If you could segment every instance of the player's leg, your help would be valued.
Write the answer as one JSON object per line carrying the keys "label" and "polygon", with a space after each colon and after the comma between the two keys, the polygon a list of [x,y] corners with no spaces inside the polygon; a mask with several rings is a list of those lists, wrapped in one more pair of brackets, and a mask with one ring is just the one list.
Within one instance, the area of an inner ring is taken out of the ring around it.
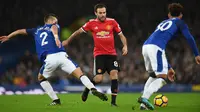
{"label": "player's leg", "polygon": [[162,63],[158,64],[157,68],[161,67],[159,66],[163,67],[162,70],[157,69],[157,70],[155,73],[154,71],[156,78],[149,86],[146,90],[144,94],[143,93],[143,97],[148,98],[155,92],[156,92],[166,84],[174,81],[174,77],[175,73],[172,68],[169,68],[166,57],[165,58],[165,54],[163,54],[162,57],[162,61],[160,60],[158,61]]}
{"label": "player's leg", "polygon": [[118,90],[118,71],[120,71],[119,64],[117,60],[117,56],[109,56],[105,59],[107,59],[106,62],[106,68],[108,73],[109,73],[111,81],[111,93],[112,91],[111,100],[111,106],[117,106],[116,101]]}
{"label": "player's leg", "polygon": [[51,85],[47,79],[42,76],[43,75],[39,73],[38,78],[38,79],[40,82],[40,84],[41,86],[51,99],[53,100],[51,104],[49,105],[60,105],[61,104],[60,100],[54,91]]}
{"label": "player's leg", "polygon": [[73,75],[82,81],[82,82],[86,87],[87,88],[90,90],[91,90],[92,94],[100,98],[101,100],[105,101],[109,100],[108,99],[106,95],[102,93],[97,91],[97,90],[93,84],[89,79],[87,76],[83,75],[83,74],[80,68],[78,68],[72,72]]}
{"label": "player's leg", "polygon": [[[153,77],[150,76],[146,82],[144,88],[143,92],[144,94],[144,90],[145,92],[149,86],[149,85],[157,78]],[[147,109],[145,105],[142,103],[141,102],[140,109],[141,110],[146,110]],[[152,73],[153,72],[149,73],[152,74]]]}
{"label": "player's leg", "polygon": [[84,76],[82,71],[79,66],[70,59],[66,57],[60,61],[62,62],[61,68],[62,70],[70,74],[71,74],[77,78],[80,79],[80,80],[86,88],[87,88],[92,91],[92,94],[100,98],[101,100],[106,101],[108,100],[106,95],[102,93],[98,92],[93,84],[85,74]]}
{"label": "player's leg", "polygon": [[71,74],[81,81],[85,87],[87,87],[90,91],[92,88],[96,88],[95,87],[91,82],[87,76],[83,75],[83,73],[80,68],[80,67],[76,68],[75,68]]}
{"label": "player's leg", "polygon": [[52,63],[51,64],[48,60],[45,62],[49,64],[46,64],[44,63],[40,70],[40,73],[38,75],[38,79],[40,82],[40,84],[41,86],[51,99],[53,100],[51,104],[50,102],[50,105],[59,105],[61,104],[60,100],[54,91],[51,85],[47,79],[48,78],[50,77],[52,72],[56,69],[56,65]]}
{"label": "player's leg", "polygon": [[[168,68],[169,69],[167,74],[166,76],[166,72],[162,74],[161,73],[151,72],[150,76],[155,77],[156,75],[156,78],[150,79],[151,80],[150,82],[149,79],[148,78],[147,84],[148,82],[148,81],[149,81],[148,87],[145,88],[142,96],[140,99],[141,100],[143,98],[149,99],[149,98],[152,94],[156,92],[166,84],[172,82],[173,82],[175,77],[174,78],[175,73],[173,69],[172,68]],[[140,109],[142,110],[145,110],[145,106],[142,102],[141,107]],[[163,62],[168,62],[165,60],[163,60]],[[165,68],[166,70],[167,68],[167,67]]]}
{"label": "player's leg", "polygon": [[118,70],[111,70],[110,72],[111,86],[111,94],[112,92],[111,97],[111,106],[117,106],[116,101],[117,96],[118,92]]}
{"label": "player's leg", "polygon": [[[144,87],[144,91],[148,88],[153,81],[157,79],[155,77],[151,77],[151,75],[146,82]],[[150,74],[154,73],[152,72],[150,73],[148,74]]]}
{"label": "player's leg", "polygon": [[[145,64],[146,71],[149,72],[149,76],[153,77],[153,76],[155,77],[153,68],[152,63],[152,62],[156,63],[157,48],[154,47],[156,46],[148,45],[144,45],[142,48],[142,52]],[[147,92],[146,92],[151,84],[154,80],[154,79],[149,78],[145,84],[145,86],[143,92],[142,97],[139,98],[138,97],[138,102],[141,103],[140,108],[141,110],[145,110],[147,108],[153,110],[154,108],[154,106],[149,102],[148,98],[143,97],[143,96],[147,94]]]}
{"label": "player's leg", "polygon": [[[105,66],[104,62],[105,60],[104,56],[99,55],[101,56],[96,56],[94,60],[94,65],[93,72],[94,76],[91,81],[94,85],[98,84],[99,82],[100,84],[103,79],[103,75],[105,72],[104,66]],[[82,101],[86,102],[85,101],[87,100],[88,96],[90,90],[87,88],[85,88],[82,94]]]}
{"label": "player's leg", "polygon": [[[143,56],[144,60],[145,68],[148,73],[149,73],[149,77],[145,84],[143,92],[143,94],[145,90],[146,91],[150,84],[156,79],[155,76],[154,77],[152,73],[153,73],[152,65],[151,67],[151,62],[148,55],[148,49],[147,51],[146,46],[143,46],[142,51]],[[147,110],[147,107],[142,103],[141,102],[140,109],[141,110]]]}
{"label": "player's leg", "polygon": [[152,73],[155,77],[156,75],[156,78],[149,86],[144,93],[142,97],[144,97],[148,99],[149,99],[149,98],[153,93],[158,91],[162,86],[166,84],[166,81],[165,81],[167,78],[168,68],[168,64],[165,54],[165,52],[161,50],[157,50],[156,55],[149,55],[150,57],[152,67],[154,72]]}
{"label": "player's leg", "polygon": [[[150,83],[149,87],[145,90],[144,91],[142,97],[137,101],[142,102],[142,99],[144,103],[149,109],[153,110],[154,108],[152,104],[149,104],[151,103],[147,101],[153,93],[158,91],[162,86],[166,84],[167,77],[168,67],[168,63],[166,58],[165,53],[164,51],[159,49],[159,48],[154,47],[151,49],[152,51],[148,53],[151,63],[152,68],[154,72],[151,74],[157,77],[156,78],[153,82]],[[152,50],[153,49],[155,50]]]}
{"label": "player's leg", "polygon": [[[156,92],[163,86],[166,84],[165,79],[158,77],[160,78],[156,78],[152,83],[151,82],[148,88],[144,90],[143,94],[138,100],[138,102],[140,102],[144,104],[148,109],[153,110],[154,110],[154,106],[148,101],[151,95]],[[141,105],[141,110],[142,108],[145,109],[143,107],[145,106]]]}
{"label": "player's leg", "polygon": [[[101,82],[103,79],[103,74],[97,74],[99,75],[95,75],[94,78],[91,79],[91,82],[95,85],[101,83]],[[82,101],[86,102],[85,101],[87,100],[88,96],[90,90],[86,87],[83,92],[81,98],[82,96]]]}
{"label": "player's leg", "polygon": [[144,86],[144,90],[143,91],[147,89],[152,82],[156,79],[156,75],[155,77],[154,72],[151,65],[150,60],[149,58],[144,55],[143,54],[145,65],[146,71],[148,72],[149,76],[149,77],[146,82]]}

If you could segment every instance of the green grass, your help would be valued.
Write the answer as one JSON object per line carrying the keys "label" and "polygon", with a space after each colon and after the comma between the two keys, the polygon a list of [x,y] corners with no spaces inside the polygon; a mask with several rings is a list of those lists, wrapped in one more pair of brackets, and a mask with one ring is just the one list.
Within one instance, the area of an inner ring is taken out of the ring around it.
{"label": "green grass", "polygon": [[[80,98],[80,94],[60,94],[59,97],[61,98],[62,104],[61,106],[47,106],[46,104],[50,103],[51,101],[48,97],[47,95],[22,95],[4,96],[0,96],[0,112],[133,112],[131,111],[136,112],[140,111],[138,105],[139,107],[138,103],[136,109],[132,111],[132,106],[136,104],[136,99],[141,95],[137,93],[133,94],[129,93],[130,94],[119,94],[118,97],[118,103],[119,107],[118,108],[112,107],[110,105],[110,98],[109,94],[109,101],[105,102],[102,101],[94,96],[90,95],[88,100],[86,101],[88,102],[82,102]],[[169,102],[168,106],[163,108],[157,107],[156,106],[155,112],[200,112],[200,93],[166,93],[165,95],[169,98]],[[152,97],[151,101],[153,101],[152,99],[156,94]]]}

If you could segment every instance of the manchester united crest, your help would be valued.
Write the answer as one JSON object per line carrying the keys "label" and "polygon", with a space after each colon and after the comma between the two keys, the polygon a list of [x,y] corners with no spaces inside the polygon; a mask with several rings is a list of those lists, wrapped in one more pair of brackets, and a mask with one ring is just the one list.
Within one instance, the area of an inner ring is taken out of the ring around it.
{"label": "manchester united crest", "polygon": [[111,25],[107,25],[106,28],[108,30],[112,29],[111,28]]}

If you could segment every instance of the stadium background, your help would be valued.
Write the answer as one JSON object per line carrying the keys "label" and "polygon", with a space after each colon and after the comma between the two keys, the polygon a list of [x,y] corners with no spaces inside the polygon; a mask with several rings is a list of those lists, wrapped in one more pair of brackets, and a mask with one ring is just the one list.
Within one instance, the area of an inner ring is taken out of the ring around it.
{"label": "stadium background", "polygon": [[[141,54],[141,47],[146,38],[152,33],[159,22],[167,18],[167,4],[173,2],[180,2],[185,8],[183,18],[188,25],[199,47],[200,43],[200,14],[199,10],[200,2],[199,0],[162,0],[162,2],[159,0],[86,0],[65,0],[60,1],[50,0],[45,0],[38,2],[31,0],[11,0],[13,1],[5,0],[0,4],[0,16],[1,26],[0,35],[6,35],[15,30],[22,28],[30,28],[35,27],[38,25],[43,25],[43,15],[49,13],[55,13],[59,18],[59,22],[62,31],[61,36],[62,40],[67,38],[71,33],[80,27],[91,18],[95,18],[93,11],[93,6],[97,3],[101,2],[107,4],[107,16],[116,19],[120,25],[128,41],[128,46],[129,52],[127,56],[123,57],[121,54],[122,45],[119,38],[116,36],[116,45],[119,61],[120,59],[121,71],[119,74],[120,91],[125,92],[130,92],[141,91],[144,83],[148,77],[148,75],[145,70],[144,65],[143,58]],[[34,88],[40,88],[37,79],[38,72],[41,66],[37,59],[33,38],[28,36],[19,36],[5,43],[0,45],[0,93],[2,94],[8,92],[8,94],[18,90],[27,91]],[[177,39],[170,42],[167,48],[167,54],[170,63],[175,70],[177,79],[176,83],[164,87],[161,91],[187,92],[190,91],[200,91],[200,70],[198,65],[196,65],[192,52],[185,39],[182,35],[179,35]],[[93,41],[90,34],[82,34],[66,48],[67,52],[73,60],[77,62],[85,73],[91,78],[93,75],[93,54]],[[80,81],[67,74],[64,73],[58,69],[50,80],[56,90],[69,90],[73,92],[81,91],[82,86],[73,86],[76,85],[81,85]],[[109,76],[105,75],[102,85],[103,91],[109,89]]]}

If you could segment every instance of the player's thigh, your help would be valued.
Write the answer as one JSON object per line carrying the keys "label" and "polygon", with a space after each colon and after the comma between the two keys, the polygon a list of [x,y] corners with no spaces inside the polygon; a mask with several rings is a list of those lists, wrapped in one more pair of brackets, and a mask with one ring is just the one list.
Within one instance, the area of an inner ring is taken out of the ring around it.
{"label": "player's thigh", "polygon": [[120,65],[118,59],[117,61],[117,56],[113,55],[107,55],[106,58],[106,71],[111,75],[116,75],[120,70]]}
{"label": "player's thigh", "polygon": [[[163,58],[159,60],[162,60],[161,63],[159,63],[160,66],[162,66],[162,70],[160,69],[160,70],[158,70],[158,73],[155,74],[167,74],[169,69],[168,65],[170,64],[168,62],[166,57],[166,55],[164,50],[162,51],[162,56],[161,57]],[[160,72],[160,73],[159,73]]]}
{"label": "player's thigh", "polygon": [[57,62],[57,59],[56,59],[52,57],[48,57],[48,55],[43,64],[43,65],[40,70],[40,74],[41,74],[46,78],[50,77],[55,70],[56,70],[59,65]]}
{"label": "player's thigh", "polygon": [[168,64],[165,54],[164,50],[162,50],[158,48],[156,48],[158,49],[154,48],[155,50],[152,52],[150,53],[149,51],[149,56],[151,63],[152,68],[156,75],[163,74],[167,74],[168,68]]}
{"label": "player's thigh", "polygon": [[78,64],[73,61],[73,60],[68,57],[64,57],[66,56],[62,57],[61,62],[60,60],[61,65],[60,68],[64,71],[69,74],[73,74],[71,73],[73,72],[78,68]]}
{"label": "player's thigh", "polygon": [[104,55],[99,55],[95,57],[94,60],[94,66],[93,71],[95,76],[98,75],[103,75],[105,73],[105,69],[106,65],[105,67],[106,63],[106,59]]}
{"label": "player's thigh", "polygon": [[142,53],[143,57],[146,70],[146,71],[150,71],[148,72],[153,71],[151,64],[151,63],[148,52],[149,48],[148,50],[148,46],[144,45],[142,48]]}
{"label": "player's thigh", "polygon": [[146,49],[146,53],[145,56],[146,54],[146,59],[148,59],[152,68],[152,69],[155,73],[156,70],[157,72],[158,66],[161,62],[160,61],[162,54],[162,49],[161,49],[158,47],[154,45],[145,45],[146,47],[145,51]]}

